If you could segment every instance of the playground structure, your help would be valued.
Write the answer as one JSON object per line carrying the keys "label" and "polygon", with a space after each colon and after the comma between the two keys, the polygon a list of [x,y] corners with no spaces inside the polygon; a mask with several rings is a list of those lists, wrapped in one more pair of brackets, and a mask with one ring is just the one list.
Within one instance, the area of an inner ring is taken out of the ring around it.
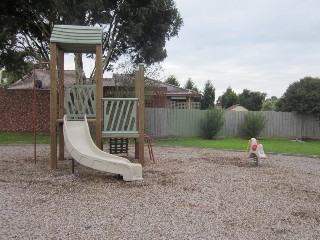
{"label": "playground structure", "polygon": [[[135,157],[143,167],[144,163],[144,68],[143,64],[139,64],[139,69],[136,73],[136,85],[135,90],[136,98],[129,99],[123,98],[102,98],[103,93],[102,44],[102,32],[101,28],[83,26],[55,25],[53,29],[50,41],[50,50],[51,54],[50,65],[50,123],[51,151],[50,156],[52,169],[57,169],[58,150],[57,147],[59,137],[59,160],[64,159],[64,143],[70,139],[66,139],[63,133],[65,124],[74,125],[83,125],[88,121],[94,124],[96,131],[96,144],[99,149],[103,150],[103,138],[131,138],[135,139]],[[96,53],[96,60],[95,85],[64,85],[64,53]],[[96,149],[90,148],[91,150],[88,149],[87,159],[96,155],[102,156],[101,153],[97,154]],[[113,157],[115,161],[120,159],[116,156],[112,155],[107,157],[104,155],[108,161]],[[91,118],[84,121],[86,115]],[[83,134],[83,137],[89,137],[90,135]],[[66,128],[64,133],[68,133],[68,128]],[[65,122],[66,116],[70,121]],[[78,145],[72,141],[73,146]],[[120,166],[123,161],[119,161]]]}
{"label": "playground structure", "polygon": [[[253,159],[256,166],[258,166],[261,159],[265,159],[266,157],[266,156],[263,149],[263,145],[258,143],[260,142],[254,138],[251,138],[248,142],[246,152],[246,158],[248,158],[248,157]],[[249,147],[250,145],[250,149]]]}

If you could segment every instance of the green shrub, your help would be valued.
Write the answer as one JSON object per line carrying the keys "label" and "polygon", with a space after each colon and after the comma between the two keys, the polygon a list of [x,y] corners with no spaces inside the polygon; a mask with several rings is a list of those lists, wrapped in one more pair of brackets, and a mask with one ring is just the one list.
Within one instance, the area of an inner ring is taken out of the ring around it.
{"label": "green shrub", "polygon": [[259,112],[248,112],[244,117],[244,121],[241,125],[240,128],[244,137],[248,137],[250,138],[254,137],[256,138],[266,126],[267,121],[263,115]]}
{"label": "green shrub", "polygon": [[200,121],[201,135],[204,139],[213,139],[217,134],[223,126],[225,121],[223,113],[221,110],[213,109],[207,109],[204,116]]}

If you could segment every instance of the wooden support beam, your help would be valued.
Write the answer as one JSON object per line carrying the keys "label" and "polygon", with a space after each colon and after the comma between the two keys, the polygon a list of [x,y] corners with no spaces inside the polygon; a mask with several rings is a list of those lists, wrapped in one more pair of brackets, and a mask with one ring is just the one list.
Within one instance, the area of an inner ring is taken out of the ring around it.
{"label": "wooden support beam", "polygon": [[50,128],[51,150],[50,154],[51,162],[51,169],[56,170],[57,168],[57,126],[56,122],[57,116],[57,88],[56,79],[57,57],[57,47],[56,43],[50,43],[50,54],[51,52],[50,59]]}
{"label": "wooden support beam", "polygon": [[[140,93],[140,81],[138,80],[139,78],[139,71],[136,71],[135,76],[135,97],[139,99]],[[135,140],[135,159],[139,159],[139,133]],[[138,132],[139,130],[139,108],[140,110],[139,101],[138,104],[138,110],[136,114],[136,125]]]}
{"label": "wooden support beam", "polygon": [[143,166],[145,165],[144,156],[144,103],[145,99],[144,88],[144,66],[143,64],[139,64],[139,70],[137,75],[136,92],[139,96],[137,97],[139,98],[138,103],[139,107],[138,114],[138,127],[139,137],[136,141],[136,155],[138,158],[141,165]]}
{"label": "wooden support beam", "polygon": [[98,148],[103,149],[102,134],[102,107],[103,87],[103,71],[102,50],[102,46],[100,45],[96,45],[96,144]]}
{"label": "wooden support beam", "polygon": [[134,139],[139,138],[139,134],[117,134],[119,133],[115,134],[110,134],[109,132],[105,133],[103,131],[102,136],[102,138],[129,138]]}
{"label": "wooden support beam", "polygon": [[[58,77],[59,81],[58,92],[59,96],[58,103],[59,107],[58,108],[58,117],[59,119],[63,119],[64,115],[64,52],[63,50],[59,50],[58,53]],[[63,128],[63,124],[59,124],[59,160],[64,160],[64,141]]]}

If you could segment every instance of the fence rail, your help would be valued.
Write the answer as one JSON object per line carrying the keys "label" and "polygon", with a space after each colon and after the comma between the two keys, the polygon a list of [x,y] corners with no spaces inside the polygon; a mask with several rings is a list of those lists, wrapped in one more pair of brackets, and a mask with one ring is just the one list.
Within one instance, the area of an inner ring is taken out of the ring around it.
{"label": "fence rail", "polygon": [[137,116],[138,98],[102,98],[104,111],[103,116],[104,121],[103,128],[103,133],[108,135],[131,134],[138,134],[137,125]]}
{"label": "fence rail", "polygon": [[88,118],[95,118],[96,116],[96,86],[94,85],[66,85],[65,88],[65,112],[69,119],[84,119],[85,114]]}
{"label": "fence rail", "polygon": [[[145,130],[147,134],[156,137],[181,136],[200,136],[201,131],[200,126],[200,120],[204,115],[205,110],[189,109],[174,109],[152,108],[145,108]],[[262,113],[265,117],[267,121],[266,127],[259,136],[262,137],[287,138],[303,138],[303,137],[320,139],[320,125],[319,116],[311,114],[298,114],[290,112],[279,112],[263,111]],[[246,112],[228,111],[224,111],[225,121],[223,128],[219,133],[218,136],[231,137],[237,137],[241,135],[240,126],[243,122]]]}

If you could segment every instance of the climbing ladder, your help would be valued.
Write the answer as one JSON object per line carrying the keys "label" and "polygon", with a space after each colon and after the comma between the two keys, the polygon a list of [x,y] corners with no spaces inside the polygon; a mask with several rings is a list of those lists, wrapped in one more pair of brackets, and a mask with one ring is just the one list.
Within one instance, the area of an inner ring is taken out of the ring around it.
{"label": "climbing ladder", "polygon": [[144,134],[144,138],[147,140],[149,155],[150,159],[154,162],[152,163],[155,163],[155,160],[152,147],[153,145],[152,146],[152,141],[151,137],[150,137],[146,134]]}

